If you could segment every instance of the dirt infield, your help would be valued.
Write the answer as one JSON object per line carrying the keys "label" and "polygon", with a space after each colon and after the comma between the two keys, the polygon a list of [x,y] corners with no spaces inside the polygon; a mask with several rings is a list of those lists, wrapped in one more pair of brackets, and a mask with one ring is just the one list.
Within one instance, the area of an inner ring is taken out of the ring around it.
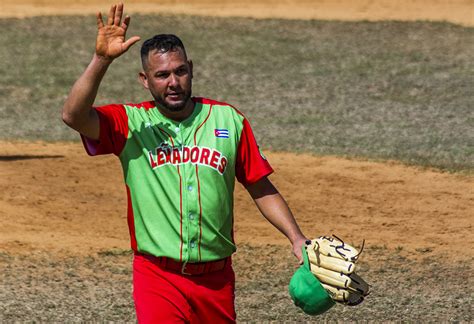
{"label": "dirt infield", "polygon": [[[472,212],[474,208],[473,177],[405,166],[395,162],[381,163],[285,153],[265,152],[276,171],[271,178],[287,200],[304,232],[309,236],[336,233],[357,246],[365,238],[366,248],[359,264],[361,273],[370,282],[373,292],[362,306],[351,308],[340,306],[316,319],[323,321],[355,321],[362,318],[378,321],[472,321],[472,314],[466,306],[472,296],[471,274],[474,256],[472,226]],[[2,299],[0,303],[0,322],[36,321],[47,322],[108,321],[135,322],[131,291],[131,258],[126,217],[126,197],[118,160],[114,156],[88,157],[79,143],[0,142],[0,267],[2,274]],[[286,239],[264,220],[246,192],[237,184],[235,204],[235,234],[238,250],[233,259],[237,279],[236,306],[239,320],[255,322],[306,322],[312,320],[293,305],[287,292],[289,279],[297,265]]]}
{"label": "dirt infield", "polygon": [[[472,211],[474,207],[473,178],[408,167],[395,163],[381,163],[347,160],[339,158],[268,152],[269,159],[276,169],[272,179],[288,201],[302,227],[308,236],[335,233],[357,242],[366,239],[368,246],[385,246],[391,249],[403,249],[407,256],[413,258],[445,254],[456,249],[458,242],[452,240],[453,234],[463,238],[467,246],[473,246],[472,223]],[[64,252],[68,255],[87,254],[116,248],[127,249],[129,245],[127,228],[125,191],[118,160],[111,156],[90,158],[84,153],[80,144],[14,143],[0,142],[0,164],[2,176],[0,180],[0,201],[2,213],[0,220],[0,251],[11,253],[29,253],[33,250]],[[286,239],[262,218],[242,187],[237,184],[236,203],[236,242],[254,245],[270,244],[287,245]],[[474,256],[474,251],[470,249],[463,254],[450,254],[448,259],[466,260]]]}
{"label": "dirt infield", "polygon": [[[474,0],[380,0],[376,1],[366,0],[315,0],[290,1],[282,0],[259,0],[255,1],[245,0],[186,0],[182,1],[164,0],[159,2],[138,0],[125,1],[127,12],[134,12],[188,14],[225,17],[238,16],[264,18],[313,19],[338,20],[419,20],[448,21],[467,26],[474,26]],[[0,17],[25,17],[37,15],[53,15],[90,14],[100,10],[105,11],[112,2],[107,0],[96,0],[92,1],[80,0],[3,0],[1,5]]]}
{"label": "dirt infield", "polygon": [[[364,239],[370,244],[402,249],[416,257],[420,253],[438,254],[454,249],[451,239],[453,233],[465,237],[471,246],[473,242],[471,213],[474,207],[473,178],[411,168],[397,164],[354,161],[328,157],[323,158],[285,153],[268,153],[278,172],[272,178],[284,194],[302,226],[309,236],[334,232],[357,241]],[[118,162],[111,157],[89,159],[77,144],[14,143],[0,142],[1,191],[0,250],[22,253],[31,249],[60,250],[79,254],[104,249],[129,247],[125,218],[125,197]],[[183,1],[164,0],[159,2],[138,1],[125,1],[128,12],[158,12],[223,16],[279,17],[301,19],[382,20],[387,19],[414,20],[418,19],[445,20],[469,26],[473,25],[474,0],[407,0],[307,1],[259,0],[219,1],[215,0]],[[51,14],[86,14],[106,9],[111,1],[61,0],[3,0],[1,6],[0,17],[21,17]],[[239,186],[236,198],[236,233],[238,241],[253,244],[286,244],[285,240],[261,218],[248,197]],[[468,258],[474,256],[472,248],[464,255],[452,255],[451,258]]]}

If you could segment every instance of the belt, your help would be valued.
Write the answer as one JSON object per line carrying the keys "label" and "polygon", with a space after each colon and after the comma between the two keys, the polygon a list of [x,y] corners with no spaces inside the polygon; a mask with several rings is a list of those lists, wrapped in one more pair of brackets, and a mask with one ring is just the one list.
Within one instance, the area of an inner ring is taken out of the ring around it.
{"label": "belt", "polygon": [[230,257],[214,261],[194,263],[176,261],[176,260],[166,257],[158,257],[147,254],[137,253],[135,254],[140,255],[162,268],[183,274],[188,275],[200,275],[222,270],[230,261]]}

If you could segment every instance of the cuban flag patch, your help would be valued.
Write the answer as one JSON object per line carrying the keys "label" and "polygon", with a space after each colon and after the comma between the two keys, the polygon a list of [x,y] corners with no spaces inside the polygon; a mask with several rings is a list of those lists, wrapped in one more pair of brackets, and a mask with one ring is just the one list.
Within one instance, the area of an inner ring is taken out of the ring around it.
{"label": "cuban flag patch", "polygon": [[229,133],[228,129],[216,129],[215,128],[214,133],[217,138],[229,138]]}

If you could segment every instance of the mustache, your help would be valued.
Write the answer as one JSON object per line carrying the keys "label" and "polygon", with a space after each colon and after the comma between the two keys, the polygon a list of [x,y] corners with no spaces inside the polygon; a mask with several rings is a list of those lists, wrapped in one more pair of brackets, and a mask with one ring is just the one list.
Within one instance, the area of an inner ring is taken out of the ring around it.
{"label": "mustache", "polygon": [[[167,110],[171,112],[177,112],[181,111],[185,109],[186,105],[190,98],[192,94],[192,91],[189,91],[183,101],[180,103],[172,105],[168,103],[162,98],[154,97],[156,103],[158,104]],[[179,94],[183,93],[185,92],[181,92]]]}

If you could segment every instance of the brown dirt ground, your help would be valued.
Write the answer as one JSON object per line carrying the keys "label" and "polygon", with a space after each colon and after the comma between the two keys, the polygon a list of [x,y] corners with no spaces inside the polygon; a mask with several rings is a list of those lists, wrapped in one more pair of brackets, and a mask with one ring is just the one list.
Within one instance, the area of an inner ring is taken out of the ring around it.
{"label": "brown dirt ground", "polygon": [[[429,20],[440,21],[444,20],[467,26],[474,26],[474,0],[324,0],[183,0],[179,1],[173,0],[150,1],[144,0],[129,0],[125,2],[127,12],[153,12],[164,13],[205,15],[226,17],[231,16],[241,16],[263,18],[316,19],[357,20]],[[2,0],[0,6],[0,17],[25,17],[37,15],[66,14],[90,14],[100,10],[105,11],[113,1],[108,0]]]}
{"label": "brown dirt ground", "polygon": [[[472,211],[474,207],[474,179],[470,176],[452,174],[406,166],[393,162],[383,163],[285,153],[265,152],[277,172],[270,177],[287,200],[304,232],[311,238],[317,235],[336,233],[356,244],[366,238],[366,245],[373,248],[385,246],[389,249],[402,250],[406,257],[415,259],[441,255],[448,260],[470,260],[474,255],[474,237],[472,227]],[[88,157],[79,143],[0,142],[0,252],[12,254],[26,254],[34,250],[51,251],[60,255],[84,255],[111,249],[127,249],[129,245],[126,218],[126,198],[118,159],[112,156]],[[237,184],[235,204],[236,216],[235,230],[237,243],[258,246],[267,244],[286,245],[286,239],[264,220],[245,191]],[[461,254],[451,253],[459,248],[459,238],[467,249]]]}

